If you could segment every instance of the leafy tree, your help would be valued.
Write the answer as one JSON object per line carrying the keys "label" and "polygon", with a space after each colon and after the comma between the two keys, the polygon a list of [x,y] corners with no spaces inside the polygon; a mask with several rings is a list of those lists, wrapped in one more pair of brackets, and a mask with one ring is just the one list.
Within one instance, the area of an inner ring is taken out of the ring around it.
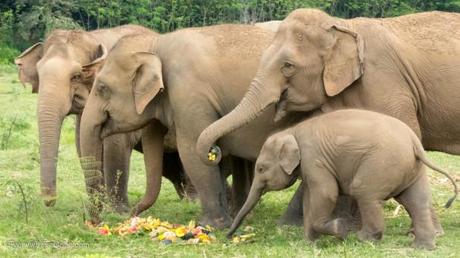
{"label": "leafy tree", "polygon": [[203,26],[222,23],[251,23],[272,20],[282,20],[294,9],[304,7],[319,8],[335,16],[347,18],[360,16],[375,17],[388,17],[430,10],[439,10],[460,12],[460,0],[97,0],[1,0],[0,5],[0,46],[7,46],[22,49],[39,40],[43,39],[48,32],[56,28],[68,29],[81,28],[88,30],[115,26],[123,24],[139,24],[156,30],[163,33],[186,27]]}

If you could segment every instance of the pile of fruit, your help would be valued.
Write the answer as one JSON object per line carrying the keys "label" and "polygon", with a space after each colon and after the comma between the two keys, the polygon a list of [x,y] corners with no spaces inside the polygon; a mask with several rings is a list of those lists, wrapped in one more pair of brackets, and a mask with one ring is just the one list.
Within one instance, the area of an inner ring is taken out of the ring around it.
{"label": "pile of fruit", "polygon": [[106,224],[97,227],[98,234],[105,235],[117,235],[121,236],[137,234],[138,235],[148,234],[154,240],[159,241],[163,244],[168,245],[177,242],[182,242],[188,244],[210,243],[215,241],[216,239],[212,232],[213,228],[209,226],[201,227],[203,226],[197,226],[195,222],[191,221],[187,226],[179,224],[172,224],[166,221],[162,221],[158,218],[154,218],[150,217],[144,218],[134,217],[122,223],[120,223],[115,227],[111,228]]}

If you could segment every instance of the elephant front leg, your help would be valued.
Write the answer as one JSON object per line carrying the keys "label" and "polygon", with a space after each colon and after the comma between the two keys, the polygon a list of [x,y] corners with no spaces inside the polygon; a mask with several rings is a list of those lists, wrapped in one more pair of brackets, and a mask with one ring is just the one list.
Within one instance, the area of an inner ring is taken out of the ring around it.
{"label": "elephant front leg", "polygon": [[[349,231],[358,231],[361,226],[361,218],[359,210],[356,201],[350,196],[343,195],[339,195],[337,200],[337,204],[333,212],[333,217],[346,219]],[[278,221],[278,225],[288,225],[301,226],[304,222],[306,218],[303,218],[302,205],[304,196],[303,183],[299,186],[289,204],[287,209]]]}
{"label": "elephant front leg", "polygon": [[185,198],[187,200],[193,200],[197,199],[197,193],[194,186],[191,181],[189,177],[185,172],[181,161],[178,152],[174,152],[166,153],[165,151],[163,158],[164,165],[163,166],[163,176],[167,178],[173,185],[175,189],[177,194],[181,199]]}
{"label": "elephant front leg", "polygon": [[303,212],[302,208],[303,196],[304,195],[303,190],[303,183],[299,185],[299,186],[289,204],[288,207],[284,213],[280,218],[278,221],[279,226],[280,225],[288,225],[301,226],[303,222]]}
{"label": "elephant front leg", "polygon": [[231,219],[227,211],[227,201],[225,184],[218,167],[213,167],[205,165],[198,157],[195,150],[195,141],[190,141],[185,137],[181,137],[179,131],[178,133],[177,140],[179,152],[182,161],[186,172],[189,176],[198,194],[202,209],[202,215],[199,223],[202,225],[210,225],[220,229],[231,226]]}
{"label": "elephant front leg", "polygon": [[332,235],[343,240],[348,234],[348,226],[346,220],[342,218],[337,218],[333,219],[333,213],[337,200],[339,191],[336,179],[333,177],[327,169],[313,168],[307,176],[307,184],[309,191],[309,195],[304,195],[305,199],[309,196],[309,201],[303,203],[308,203],[309,210],[304,212],[304,214],[308,211],[308,217],[304,223],[311,223],[314,231],[321,234],[327,234]]}
{"label": "elephant front leg", "polygon": [[127,192],[130,158],[132,150],[129,146],[127,133],[120,135],[115,135],[108,137],[104,140],[104,148],[103,159],[104,173],[106,189],[111,207],[118,213],[124,213],[129,211],[129,206]]}

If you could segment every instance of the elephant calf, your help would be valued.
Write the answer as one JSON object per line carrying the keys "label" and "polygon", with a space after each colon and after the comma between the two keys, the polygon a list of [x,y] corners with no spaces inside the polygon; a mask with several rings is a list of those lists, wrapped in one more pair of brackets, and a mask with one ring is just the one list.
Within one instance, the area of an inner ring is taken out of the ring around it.
{"label": "elephant calf", "polygon": [[362,226],[358,233],[359,240],[381,240],[384,228],[383,201],[393,197],[406,208],[411,218],[415,237],[414,246],[418,248],[434,249],[435,245],[434,241],[436,234],[443,232],[432,205],[431,192],[423,164],[447,176],[455,187],[455,195],[447,202],[446,207],[450,206],[457,194],[457,187],[454,181],[447,173],[433,165],[425,156],[423,147],[416,135],[406,124],[389,116],[369,111],[348,109],[333,112],[313,118],[271,136],[264,144],[256,163],[254,179],[249,196],[232,225],[229,236],[235,231],[245,216],[255,205],[265,191],[283,189],[292,185],[300,175],[305,185],[303,206],[304,212],[304,234],[307,239],[313,240],[320,234],[329,234],[344,239],[349,232],[344,218],[333,218],[332,214],[339,194],[348,195],[356,199],[362,219]]}

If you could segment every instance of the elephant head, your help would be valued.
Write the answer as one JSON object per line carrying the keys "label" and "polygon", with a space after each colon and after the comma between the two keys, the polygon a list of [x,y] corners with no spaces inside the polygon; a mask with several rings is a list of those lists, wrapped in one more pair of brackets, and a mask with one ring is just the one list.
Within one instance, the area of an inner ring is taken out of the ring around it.
{"label": "elephant head", "polygon": [[214,166],[216,162],[208,160],[208,153],[213,143],[223,136],[228,134],[251,121],[259,115],[270,105],[277,103],[277,110],[275,121],[280,120],[288,111],[311,111],[319,108],[329,99],[339,94],[354,83],[363,74],[363,46],[360,36],[347,27],[342,19],[331,17],[322,11],[311,9],[298,9],[290,14],[281,24],[271,45],[264,52],[257,73],[244,97],[232,111],[205,129],[201,134],[197,143],[198,154],[203,161]]}
{"label": "elephant head", "polygon": [[94,76],[92,72],[84,69],[85,66],[103,56],[107,52],[104,46],[98,43],[96,39],[84,31],[76,31],[54,30],[44,43],[38,43],[23,52],[15,61],[18,67],[20,80],[24,84],[29,82],[32,86],[32,91],[39,94],[37,111],[39,132],[40,150],[41,192],[47,206],[54,205],[56,198],[56,165],[61,126],[64,118],[69,114],[77,114],[81,113],[89,94]]}
{"label": "elephant head", "polygon": [[291,134],[281,132],[269,137],[263,146],[256,162],[253,182],[251,186],[250,192],[245,203],[235,218],[229,231],[227,236],[231,236],[239,226],[245,217],[255,206],[263,194],[268,191],[272,191],[284,189],[294,184],[298,176],[298,171],[297,169],[300,163],[300,152],[298,144],[294,136]]}
{"label": "elephant head", "polygon": [[[86,106],[83,112],[81,126],[81,152],[82,160],[81,164],[85,174],[88,192],[90,196],[97,190],[102,179],[102,154],[103,138],[118,133],[124,133],[139,129],[156,118],[164,125],[170,129],[170,120],[165,115],[169,109],[165,103],[166,93],[162,92],[164,88],[162,76],[162,65],[160,59],[151,52],[155,37],[151,35],[140,34],[127,36],[119,40],[109,53],[96,77]],[[155,188],[159,190],[162,175],[161,170],[156,173],[154,178],[149,178],[149,181],[155,182]],[[158,191],[155,196],[150,198],[156,199]],[[91,69],[94,64],[87,68]]]}

